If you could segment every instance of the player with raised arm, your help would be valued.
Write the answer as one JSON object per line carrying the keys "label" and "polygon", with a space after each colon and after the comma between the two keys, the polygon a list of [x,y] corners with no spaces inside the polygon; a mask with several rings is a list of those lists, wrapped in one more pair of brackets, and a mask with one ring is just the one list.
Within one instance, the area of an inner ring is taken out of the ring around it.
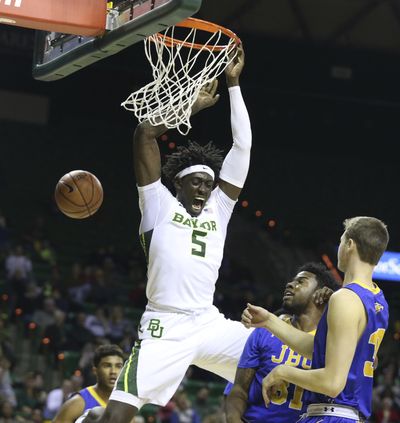
{"label": "player with raised arm", "polygon": [[96,348],[93,359],[93,372],[96,377],[96,384],[82,389],[71,396],[62,406],[53,420],[53,423],[72,423],[87,410],[97,407],[105,407],[114,386],[116,380],[123,366],[124,360],[123,352],[118,345],[110,344],[105,344]]}
{"label": "player with raised arm", "polygon": [[[272,396],[270,406],[266,408],[262,394],[262,380],[272,369],[280,364],[286,364],[308,370],[311,366],[311,361],[303,357],[289,348],[270,332],[262,328],[257,328],[248,338],[239,362],[234,384],[225,400],[225,410],[227,423],[253,422],[295,423],[305,410],[305,402],[308,392],[297,386],[291,384]],[[314,334],[316,328],[330,296],[339,286],[332,274],[322,263],[309,262],[300,267],[292,280],[286,284],[281,305],[285,314],[278,316],[285,322],[305,332]]]}
{"label": "player with raised arm", "polygon": [[[161,158],[156,138],[166,131],[165,125],[152,126],[146,121],[139,124],[134,133],[134,165],[139,195],[139,204],[142,216],[139,232],[147,260],[148,269],[147,296],[148,302],[140,323],[139,338],[121,373],[102,417],[98,419],[90,414],[82,421],[86,423],[94,421],[120,423],[128,423],[141,407],[148,403],[165,405],[178,388],[189,366],[193,364],[233,382],[238,360],[250,332],[239,322],[226,319],[213,304],[214,291],[222,258],[228,223],[248,173],[251,147],[251,128],[248,114],[238,81],[244,65],[244,52],[241,45],[236,48],[236,57],[224,70],[230,98],[233,145],[224,160],[220,150],[210,142],[205,147],[193,142],[179,148],[168,159],[164,167],[164,174],[175,187],[175,196],[161,183]],[[203,87],[192,109],[192,114],[217,103],[217,80],[212,80]]]}
{"label": "player with raised arm", "polygon": [[246,327],[265,327],[296,351],[312,360],[312,370],[304,370],[284,365],[277,366],[263,379],[263,394],[266,404],[270,404],[271,396],[276,388],[287,382],[295,384],[313,392],[306,413],[302,419],[301,423],[314,423],[318,422],[341,423],[361,422],[369,418],[371,414],[374,364],[381,343],[388,325],[389,309],[383,293],[372,279],[373,272],[388,244],[389,236],[386,225],[378,218],[361,216],[344,220],[344,232],[341,237],[338,253],[338,269],[344,272],[343,287],[333,294],[319,323],[315,338],[283,323],[275,316],[264,309],[250,304],[242,313],[242,321]]}

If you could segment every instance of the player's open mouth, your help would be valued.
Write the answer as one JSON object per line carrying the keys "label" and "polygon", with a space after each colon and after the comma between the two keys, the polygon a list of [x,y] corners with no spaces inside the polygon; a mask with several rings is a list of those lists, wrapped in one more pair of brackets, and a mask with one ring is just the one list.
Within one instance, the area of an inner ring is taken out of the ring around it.
{"label": "player's open mouth", "polygon": [[202,210],[205,200],[204,198],[200,197],[195,197],[193,201],[192,206],[193,210],[198,211]]}
{"label": "player's open mouth", "polygon": [[293,297],[294,295],[294,293],[288,290],[285,290],[284,292],[283,299],[290,297]]}

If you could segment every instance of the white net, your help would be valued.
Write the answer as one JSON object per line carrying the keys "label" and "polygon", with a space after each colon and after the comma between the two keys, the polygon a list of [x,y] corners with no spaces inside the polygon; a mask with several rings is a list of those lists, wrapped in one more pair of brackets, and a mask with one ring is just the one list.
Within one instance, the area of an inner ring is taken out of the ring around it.
{"label": "white net", "polygon": [[[236,44],[234,39],[223,34],[221,29],[214,33],[207,33],[208,40],[201,45],[197,44],[197,39],[202,31],[195,28],[187,28],[187,34],[181,42],[174,42],[176,27],[172,26],[162,34],[155,34],[146,38],[144,42],[146,56],[152,68],[153,81],[131,94],[121,105],[126,109],[133,112],[139,121],[147,120],[153,125],[164,124],[168,129],[175,128],[185,136],[191,129],[190,118],[193,105],[203,85],[220,75],[235,57],[234,51]],[[227,43],[223,45],[219,44],[225,41]],[[172,43],[168,42],[172,39]]]}

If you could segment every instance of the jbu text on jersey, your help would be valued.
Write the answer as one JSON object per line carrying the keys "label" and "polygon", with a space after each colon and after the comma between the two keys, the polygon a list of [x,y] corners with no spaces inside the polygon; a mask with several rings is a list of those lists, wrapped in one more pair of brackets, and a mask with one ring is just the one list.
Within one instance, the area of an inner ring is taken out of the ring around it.
{"label": "jbu text on jersey", "polygon": [[278,364],[283,364],[295,367],[300,366],[300,362],[303,369],[311,369],[311,361],[292,350],[286,345],[282,345],[281,350],[279,357],[272,355],[271,357],[271,361]]}

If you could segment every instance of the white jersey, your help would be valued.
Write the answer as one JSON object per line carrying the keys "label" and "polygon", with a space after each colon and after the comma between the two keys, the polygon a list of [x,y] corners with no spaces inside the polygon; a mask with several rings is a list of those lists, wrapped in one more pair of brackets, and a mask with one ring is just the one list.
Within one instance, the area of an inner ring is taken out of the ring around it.
{"label": "white jersey", "polygon": [[142,215],[142,219],[139,231],[142,243],[146,253],[148,265],[147,274],[148,279],[146,292],[148,301],[148,309],[159,311],[174,311],[191,312],[212,306],[214,293],[219,270],[222,261],[228,223],[236,202],[228,197],[219,187],[215,188],[200,215],[196,217],[192,217],[181,204],[159,180],[151,184],[143,187],[138,187],[139,197],[139,204]]}

